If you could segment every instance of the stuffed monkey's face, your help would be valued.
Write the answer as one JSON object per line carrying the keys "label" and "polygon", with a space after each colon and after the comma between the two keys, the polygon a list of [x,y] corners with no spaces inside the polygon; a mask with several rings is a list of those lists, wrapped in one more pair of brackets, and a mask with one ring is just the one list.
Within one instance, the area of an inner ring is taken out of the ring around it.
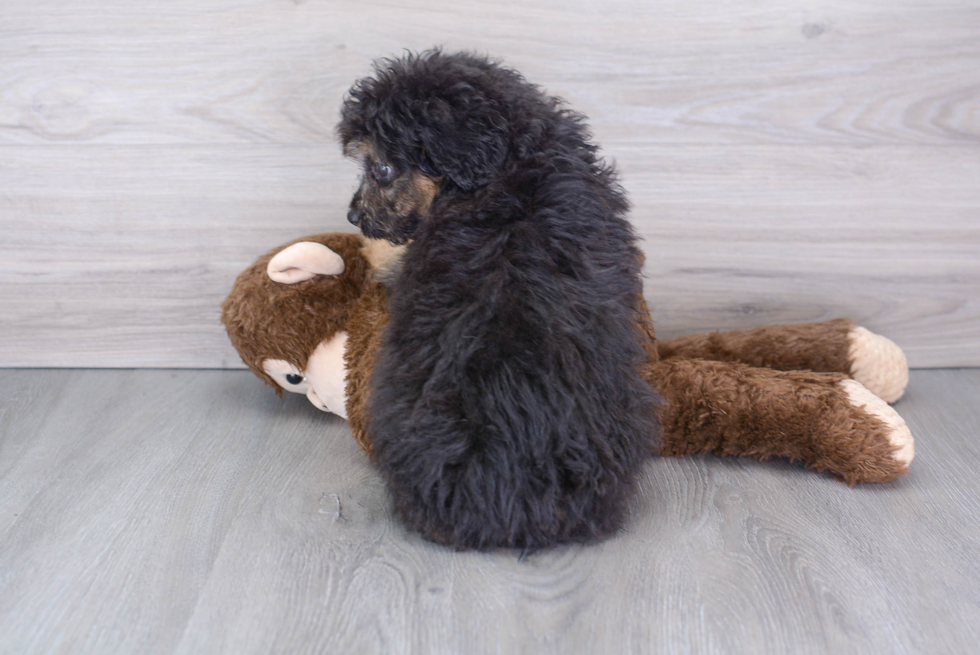
{"label": "stuffed monkey's face", "polygon": [[[344,354],[347,338],[346,332],[340,331],[331,334],[316,346],[302,367],[283,359],[269,357],[261,360],[261,368],[279,387],[288,392],[304,394],[317,409],[331,412],[346,418],[345,395],[345,377],[346,373]],[[321,242],[301,241],[284,248],[269,260],[265,273],[272,284],[298,285],[317,276],[334,276],[343,274],[345,267],[344,259]],[[295,350],[291,348],[273,348],[267,345],[267,349],[280,353]],[[284,331],[281,338],[289,338],[290,332]]]}
{"label": "stuffed monkey's face", "polygon": [[284,360],[271,358],[263,361],[262,368],[285,391],[306,395],[312,404],[319,409],[336,414],[346,419],[346,371],[344,356],[347,338],[347,332],[340,332],[318,345],[308,362],[304,371]]}

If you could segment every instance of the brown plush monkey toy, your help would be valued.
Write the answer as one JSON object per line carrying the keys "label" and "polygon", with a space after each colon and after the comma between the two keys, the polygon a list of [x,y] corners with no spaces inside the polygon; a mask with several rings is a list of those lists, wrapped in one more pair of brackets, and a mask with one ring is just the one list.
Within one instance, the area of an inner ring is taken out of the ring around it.
{"label": "brown plush monkey toy", "polygon": [[[806,467],[830,472],[849,484],[888,481],[906,472],[914,455],[913,438],[905,422],[890,405],[902,395],[908,380],[908,365],[899,346],[844,318],[813,324],[769,326],[749,330],[691,335],[658,342],[648,316],[641,325],[649,358],[643,375],[665,400],[657,406],[662,432],[657,449],[665,457],[700,452],[760,458],[781,457],[802,462]],[[306,237],[269,252],[240,275],[222,306],[222,320],[236,349],[250,369],[282,395],[283,390],[306,394],[315,406],[348,419],[356,440],[367,451],[371,443],[365,428],[369,382],[387,315],[385,290],[381,282],[401,250],[383,241],[367,240],[359,234],[331,233]]]}

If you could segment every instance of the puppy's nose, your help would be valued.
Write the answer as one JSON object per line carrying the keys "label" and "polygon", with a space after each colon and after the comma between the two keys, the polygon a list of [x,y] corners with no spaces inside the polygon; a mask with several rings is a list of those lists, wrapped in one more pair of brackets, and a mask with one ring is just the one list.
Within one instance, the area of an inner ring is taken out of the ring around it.
{"label": "puppy's nose", "polygon": [[347,216],[348,221],[355,226],[358,225],[361,219],[360,215],[357,210],[352,208],[348,211]]}

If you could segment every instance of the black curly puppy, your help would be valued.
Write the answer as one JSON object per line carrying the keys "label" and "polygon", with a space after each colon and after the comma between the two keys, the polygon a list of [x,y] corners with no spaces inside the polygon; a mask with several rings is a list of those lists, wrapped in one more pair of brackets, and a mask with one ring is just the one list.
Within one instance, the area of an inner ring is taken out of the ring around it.
{"label": "black curly puppy", "polygon": [[368,423],[375,458],[392,491],[398,514],[426,538],[460,548],[539,547],[567,541],[589,541],[609,535],[623,524],[638,468],[653,448],[657,430],[653,392],[637,372],[645,356],[639,337],[641,256],[625,214],[629,206],[611,168],[598,157],[581,116],[566,109],[511,70],[472,54],[448,54],[438,50],[375,63],[375,76],[357,81],[345,100],[338,129],[346,154],[362,160],[366,171],[348,216],[366,235],[408,245],[388,286],[390,317],[372,381]]}

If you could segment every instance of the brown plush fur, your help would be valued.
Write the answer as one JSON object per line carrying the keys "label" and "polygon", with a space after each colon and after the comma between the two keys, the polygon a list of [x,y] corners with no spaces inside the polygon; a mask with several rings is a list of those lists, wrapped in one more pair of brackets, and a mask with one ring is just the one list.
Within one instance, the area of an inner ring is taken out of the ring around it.
{"label": "brown plush fur", "polygon": [[348,337],[345,355],[345,364],[347,368],[346,385],[347,398],[346,407],[349,422],[354,438],[363,449],[370,451],[371,447],[366,427],[368,417],[369,383],[374,369],[384,327],[388,321],[387,296],[384,287],[369,276],[363,293],[353,307],[347,327]]}
{"label": "brown plush fur", "polygon": [[[319,344],[348,324],[352,307],[362,293],[368,268],[367,262],[360,252],[364,241],[360,234],[326,233],[297,239],[265,254],[238,276],[231,292],[222,305],[222,320],[233,344],[245,364],[259,377],[282,394],[282,388],[262,369],[262,362],[268,358],[285,360],[300,370],[304,369],[310,356]],[[325,245],[344,259],[345,272],[338,276],[319,276],[294,284],[284,284],[273,281],[267,274],[267,265],[274,255],[289,246],[300,241],[312,241]]]}
{"label": "brown plush fur", "polygon": [[852,405],[840,385],[850,369],[848,334],[856,325],[847,318],[817,323],[769,326],[746,330],[698,334],[657,341],[651,322],[641,326],[647,336],[650,361],[643,374],[666,401],[657,408],[662,428],[660,456],[676,456],[697,453],[760,458],[782,457],[801,462],[808,468],[831,472],[849,484],[888,481],[905,472],[904,467],[890,457],[895,449],[889,442],[887,427],[877,418]]}
{"label": "brown plush fur", "polygon": [[775,456],[803,462],[808,468],[831,471],[849,484],[887,481],[903,473],[905,468],[890,458],[895,449],[889,443],[886,426],[881,421],[849,403],[846,393],[838,384],[847,377],[838,373],[818,373],[806,371],[778,371],[732,362],[716,362],[693,359],[670,359],[649,366],[646,372],[647,379],[667,401],[658,409],[663,430],[661,455],[672,456],[701,452],[754,457],[764,459]]}
{"label": "brown plush fur", "polygon": [[[662,428],[660,455],[669,456],[699,453],[760,458],[785,457],[814,469],[830,471],[849,484],[888,481],[905,472],[905,467],[890,457],[896,448],[889,443],[887,426],[878,418],[851,404],[841,384],[851,369],[848,335],[856,325],[847,318],[808,324],[770,326],[747,330],[693,335],[658,341],[643,298],[640,328],[648,358],[642,375],[665,400],[657,409]],[[348,418],[356,441],[366,450],[372,449],[366,429],[369,385],[388,315],[386,290],[377,279],[399,256],[398,248],[383,247],[356,234],[323,234],[296,240],[322,243],[344,257],[346,269],[340,276],[319,276],[290,286],[270,281],[265,271],[271,257],[293,242],[269,252],[240,275],[223,307],[223,320],[233,343],[251,370],[281,393],[281,389],[261,369],[265,358],[285,359],[301,370],[318,344],[342,329],[349,333],[345,356]]]}
{"label": "brown plush fur", "polygon": [[659,341],[656,346],[661,360],[679,358],[734,362],[786,371],[793,370],[846,373],[850,370],[848,333],[857,326],[850,319],[835,319],[827,322],[787,325],[775,325],[746,330],[697,334]]}
{"label": "brown plush fur", "polygon": [[638,325],[643,344],[647,357],[649,363],[654,363],[660,360],[661,356],[658,350],[659,343],[657,339],[654,327],[648,305],[645,299],[641,296],[639,300],[638,307],[640,314],[640,319]]}

